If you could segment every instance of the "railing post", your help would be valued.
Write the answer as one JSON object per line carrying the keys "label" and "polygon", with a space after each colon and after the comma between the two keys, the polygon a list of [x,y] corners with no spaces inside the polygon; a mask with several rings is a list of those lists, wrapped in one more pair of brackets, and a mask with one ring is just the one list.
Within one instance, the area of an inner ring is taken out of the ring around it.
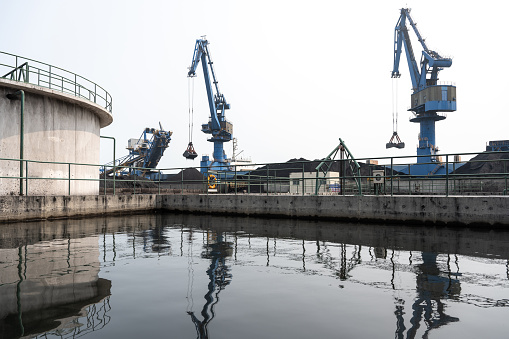
{"label": "railing post", "polygon": [[412,195],[411,189],[411,185],[410,170],[410,164],[408,164],[408,178],[407,176],[408,181],[409,195]]}
{"label": "railing post", "polygon": [[266,180],[266,191],[268,197],[269,194],[269,166],[267,163]]}
{"label": "railing post", "polygon": [[507,169],[507,160],[504,160],[504,163],[505,185],[504,195],[507,195],[508,190],[508,186]]}
{"label": "railing post", "polygon": [[391,166],[390,170],[391,172],[390,171],[391,187],[391,196],[393,196],[393,157],[391,157]]}
{"label": "railing post", "polygon": [[319,185],[318,187],[319,174],[319,170],[316,170],[315,188],[315,195],[318,195]]}
{"label": "railing post", "polygon": [[68,195],[71,195],[71,165],[69,162],[68,167]]}
{"label": "railing post", "polygon": [[[113,195],[115,195],[115,186],[116,170],[115,150],[116,148],[116,139],[113,137],[104,136],[100,136],[100,138],[111,139],[113,140],[113,182]],[[104,175],[105,177],[105,196],[106,194],[106,165],[105,167]]]}
{"label": "railing post", "polygon": [[449,194],[449,173],[448,169],[449,167],[449,163],[448,156],[450,155],[446,155],[446,196],[450,195]]}
{"label": "railing post", "polygon": [[250,176],[251,171],[249,171],[248,174],[248,194],[250,194],[251,179]]}
{"label": "railing post", "polygon": [[10,100],[16,100],[18,94],[21,94],[20,115],[20,131],[19,160],[19,174],[20,172],[19,178],[20,182],[19,187],[20,185],[19,195],[22,196],[23,194],[23,171],[24,149],[24,115],[25,97],[25,93],[23,90],[19,90],[12,94],[7,94],[7,98]]}
{"label": "railing post", "polygon": [[303,162],[302,164],[302,194],[304,197],[305,193],[305,166]]}
{"label": "railing post", "polygon": [[234,165],[234,171],[235,171],[234,175],[235,175],[234,179],[235,195],[237,195],[237,165]]}
{"label": "railing post", "polygon": [[103,183],[104,191],[104,195],[106,195],[107,188],[106,173],[107,170],[105,164],[103,167]]}
{"label": "railing post", "polygon": [[25,185],[25,195],[28,195],[28,161],[25,161],[25,178],[26,176]]}
{"label": "railing post", "polygon": [[160,187],[161,181],[161,170],[159,170],[158,181],[158,195],[162,194],[161,193],[161,189]]}

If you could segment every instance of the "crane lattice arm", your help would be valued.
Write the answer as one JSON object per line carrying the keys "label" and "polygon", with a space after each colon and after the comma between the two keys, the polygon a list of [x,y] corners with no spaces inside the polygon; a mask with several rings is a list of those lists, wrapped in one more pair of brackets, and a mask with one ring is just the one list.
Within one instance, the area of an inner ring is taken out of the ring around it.
{"label": "crane lattice arm", "polygon": [[[404,45],[412,83],[413,89],[415,91],[422,89],[427,86],[432,85],[436,85],[438,78],[438,72],[445,67],[450,67],[453,59],[441,57],[439,53],[428,48],[417,27],[410,15],[410,9],[402,8],[400,17],[395,27],[394,42],[394,62],[392,76],[394,78],[400,77],[399,66],[401,55],[402,45]],[[420,68],[417,64],[406,24],[407,19],[414,31],[418,40],[421,44],[423,49],[420,64]],[[431,75],[427,80],[427,74]]]}
{"label": "crane lattice arm", "polygon": [[188,77],[196,77],[196,70],[201,60],[208,99],[211,120],[210,122],[210,126],[202,125],[202,130],[206,133],[211,133],[215,138],[221,135],[225,142],[231,140],[231,135],[226,135],[222,129],[222,124],[225,120],[225,110],[230,108],[230,106],[226,101],[224,95],[220,92],[213,65],[208,48],[208,41],[204,39],[198,39],[196,42],[191,66],[189,68]]}

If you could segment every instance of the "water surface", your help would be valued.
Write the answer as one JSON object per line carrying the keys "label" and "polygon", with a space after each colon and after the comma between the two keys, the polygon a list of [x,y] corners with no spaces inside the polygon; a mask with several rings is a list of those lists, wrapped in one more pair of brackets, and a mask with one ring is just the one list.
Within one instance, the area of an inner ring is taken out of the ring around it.
{"label": "water surface", "polygon": [[506,338],[509,328],[509,232],[476,230],[334,223],[275,219],[235,218],[167,214],[0,225],[0,338],[44,338],[398,338]]}

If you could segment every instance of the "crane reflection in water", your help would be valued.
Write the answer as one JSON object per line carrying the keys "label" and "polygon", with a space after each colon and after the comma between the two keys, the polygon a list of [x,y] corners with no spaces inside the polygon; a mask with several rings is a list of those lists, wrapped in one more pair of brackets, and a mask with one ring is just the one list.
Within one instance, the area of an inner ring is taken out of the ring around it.
{"label": "crane reflection in water", "polygon": [[[422,263],[417,266],[416,285],[417,295],[412,305],[412,315],[410,321],[411,325],[407,332],[407,338],[415,338],[417,332],[421,325],[423,317],[426,329],[422,338],[427,338],[430,331],[453,322],[458,322],[459,318],[450,316],[445,313],[445,306],[442,300],[452,298],[459,295],[461,289],[459,280],[453,278],[448,266],[449,273],[447,277],[443,276],[441,271],[437,263],[437,253],[427,252],[422,252]],[[395,337],[399,339],[404,337],[405,326],[403,317],[404,313],[404,308],[403,304],[400,300],[396,300],[396,309],[395,313],[397,320],[397,325]],[[436,312],[434,309],[436,305]]]}
{"label": "crane reflection in water", "polygon": [[[457,298],[460,294],[461,290],[460,282],[457,278],[461,273],[453,273],[450,267],[450,254],[447,259],[447,271],[441,270],[437,262],[438,254],[433,252],[421,252],[422,263],[415,265],[416,294],[412,303],[408,329],[405,325],[405,310],[403,298],[395,298],[395,307],[396,325],[395,338],[400,339],[405,338],[405,330],[407,338],[416,338],[418,331],[423,323],[425,327],[423,338],[427,338],[431,330],[459,321],[459,318],[446,314],[444,300]],[[327,268],[332,270],[335,276],[343,282],[351,278],[350,273],[357,265],[362,264],[361,253],[362,246],[353,246],[354,250],[351,257],[347,258],[346,244],[339,243],[340,255],[336,263],[325,243],[321,247],[318,240],[316,244],[317,250],[316,259]],[[375,247],[369,249],[372,260],[387,259],[387,248]],[[398,290],[394,283],[396,271],[396,265],[394,261],[395,250],[392,250],[390,261],[392,265],[392,274],[391,285],[393,290]],[[412,259],[412,253],[410,252],[409,266],[413,266]],[[303,256],[306,250],[303,242]]]}
{"label": "crane reflection in water", "polygon": [[[196,316],[191,305],[187,312],[190,316],[195,326],[197,333],[197,339],[209,338],[207,326],[215,316],[215,306],[219,301],[219,293],[229,285],[232,279],[231,270],[226,263],[226,258],[231,256],[233,251],[232,243],[225,241],[223,233],[210,231],[206,233],[207,240],[203,247],[204,249],[201,255],[202,258],[210,260],[210,264],[206,272],[209,279],[208,290],[204,297],[205,303],[201,311],[201,320]],[[190,263],[190,288],[192,294],[192,260]],[[188,295],[188,300],[192,300],[192,295]],[[193,237],[191,232],[190,237]]]}

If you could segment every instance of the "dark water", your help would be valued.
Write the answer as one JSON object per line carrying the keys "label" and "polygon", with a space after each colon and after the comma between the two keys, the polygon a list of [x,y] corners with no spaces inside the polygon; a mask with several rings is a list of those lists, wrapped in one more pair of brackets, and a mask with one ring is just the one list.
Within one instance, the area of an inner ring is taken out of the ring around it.
{"label": "dark water", "polygon": [[455,229],[349,224],[273,219],[236,218],[180,215],[143,215],[137,216],[0,225],[0,338],[38,337],[45,338],[410,338],[507,338],[509,334],[509,232]]}

